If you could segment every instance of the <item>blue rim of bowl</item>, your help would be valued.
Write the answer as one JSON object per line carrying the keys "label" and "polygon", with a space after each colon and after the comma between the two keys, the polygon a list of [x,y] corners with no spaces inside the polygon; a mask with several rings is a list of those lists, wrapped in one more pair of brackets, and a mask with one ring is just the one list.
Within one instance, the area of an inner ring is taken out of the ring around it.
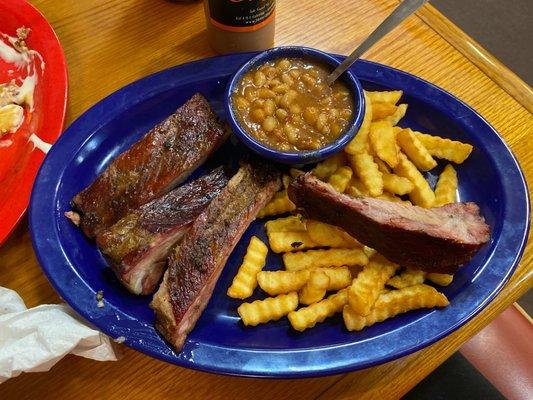
{"label": "blue rim of bowl", "polygon": [[284,57],[299,57],[316,60],[335,68],[341,63],[335,57],[316,49],[298,46],[284,46],[270,49],[260,53],[243,64],[232,77],[227,85],[224,101],[224,105],[227,118],[236,136],[249,148],[257,154],[271,160],[287,164],[303,164],[315,162],[322,160],[344,148],[355,135],[363,121],[366,107],[363,88],[356,76],[349,69],[339,77],[349,88],[353,95],[355,107],[354,113],[348,126],[335,141],[319,149],[294,152],[286,152],[274,149],[262,143],[245,130],[238,121],[232,105],[231,97],[236,86],[244,74],[251,69],[268,61]]}
{"label": "blue rim of bowl", "polygon": [[[232,73],[231,63],[223,64],[226,59],[251,57],[257,53],[243,53],[214,57],[179,65],[153,74],[123,87],[97,103],[75,120],[67,129],[71,134],[62,134],[40,167],[31,196],[29,212],[30,235],[37,259],[44,273],[55,290],[77,313],[111,337],[119,337],[122,333],[117,326],[102,318],[95,318],[83,300],[87,297],[93,307],[95,293],[70,265],[61,275],[52,271],[65,267],[65,254],[54,239],[59,240],[56,221],[57,213],[55,209],[57,191],[61,185],[61,178],[68,163],[62,157],[52,157],[65,146],[83,146],[89,137],[81,137],[73,133],[87,129],[94,129],[94,123],[89,117],[97,117],[100,122],[110,119],[117,96],[121,98],[135,90],[148,85],[152,90],[139,99],[129,101],[136,103],[163,88],[168,89],[168,79],[179,71],[180,79],[171,84],[170,88],[190,83],[202,76],[202,71],[221,60],[218,72],[221,78]],[[383,354],[371,359],[339,363],[326,369],[316,365],[307,365],[301,370],[271,370],[266,373],[255,366],[235,365],[218,365],[211,363],[193,363],[176,357],[170,349],[162,352],[150,347],[145,340],[126,337],[125,345],[153,357],[179,366],[206,372],[245,377],[280,378],[303,378],[333,375],[368,368],[403,357],[425,348],[452,333],[472,319],[496,297],[514,272],[524,252],[530,228],[530,203],[528,187],[522,170],[514,154],[494,128],[472,108],[448,92],[423,79],[391,67],[365,60],[361,60],[350,68],[364,70],[363,76],[365,81],[381,84],[384,74],[393,80],[386,85],[401,84],[407,80],[413,84],[427,86],[427,90],[436,97],[428,97],[428,104],[454,103],[462,108],[463,117],[474,123],[474,131],[487,129],[491,132],[486,140],[501,151],[492,153],[497,160],[510,163],[515,174],[502,182],[506,188],[513,188],[525,196],[511,196],[510,213],[519,213],[525,224],[518,238],[511,244],[516,251],[505,270],[501,272],[499,282],[489,282],[483,299],[476,300],[476,305],[439,332],[400,349],[394,353]],[[302,360],[311,361],[313,355],[320,357],[323,351],[333,352],[332,356],[345,354],[354,345],[349,343],[339,346],[328,346],[297,351],[288,355],[303,356]],[[282,351],[267,351],[268,360],[263,357],[262,350],[232,349],[248,357],[257,356],[274,366],[275,355],[286,356]],[[227,357],[228,347],[202,343],[209,351],[222,352]],[[116,315],[113,321],[120,317],[127,320],[129,316],[110,303],[109,306]],[[148,328],[139,326],[141,335]],[[341,60],[345,56],[334,55]],[[183,71],[190,73],[184,77]],[[411,329],[409,324],[403,329]],[[372,76],[366,76],[371,70]],[[77,290],[73,291],[73,282]]]}

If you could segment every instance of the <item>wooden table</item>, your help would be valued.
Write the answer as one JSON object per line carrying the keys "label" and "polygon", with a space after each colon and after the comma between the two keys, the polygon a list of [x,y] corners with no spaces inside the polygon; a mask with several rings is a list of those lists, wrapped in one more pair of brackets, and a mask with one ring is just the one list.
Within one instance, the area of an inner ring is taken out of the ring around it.
{"label": "wooden table", "polygon": [[[531,285],[532,246],[528,246],[521,264],[509,282],[493,302],[467,325],[427,349],[378,367],[348,374],[305,380],[265,380],[217,376],[180,368],[161,362],[121,345],[123,356],[119,362],[102,363],[71,356],[61,361],[50,372],[23,375],[0,386],[0,399],[80,399],[110,398],[150,399],[163,398],[216,399],[247,398],[256,399],[307,398],[330,399],[367,398],[397,398],[407,392],[526,291]],[[154,72],[177,64],[213,55],[207,42],[202,5],[198,3],[177,4],[161,0],[99,0],[83,1],[35,0],[34,4],[44,13],[58,34],[67,56],[70,84],[67,125],[100,99],[128,83]],[[449,91],[473,107],[501,133],[518,157],[529,181],[533,183],[533,117],[533,94],[529,87],[429,5],[417,13],[366,54],[367,58],[413,73]],[[397,4],[397,0],[309,0],[302,2],[284,0],[278,2],[276,45],[296,44],[305,45],[347,55]],[[20,293],[29,307],[61,301],[40,270],[31,246],[26,219],[0,250],[0,285],[14,289]]]}

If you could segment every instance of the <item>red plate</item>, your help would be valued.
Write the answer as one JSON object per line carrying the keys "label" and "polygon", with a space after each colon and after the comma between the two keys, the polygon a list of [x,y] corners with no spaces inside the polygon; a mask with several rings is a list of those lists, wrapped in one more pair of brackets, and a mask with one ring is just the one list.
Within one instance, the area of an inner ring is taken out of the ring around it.
{"label": "red plate", "polygon": [[[34,109],[30,117],[26,119],[17,132],[3,136],[0,140],[6,144],[10,141],[11,145],[0,148],[0,245],[2,244],[24,214],[27,208],[34,179],[45,155],[29,138],[33,132],[46,143],[54,143],[62,131],[66,109],[67,93],[67,74],[65,58],[59,41],[51,26],[37,9],[23,0],[0,1],[0,32],[14,36],[17,28],[24,26],[32,30],[26,42],[29,48],[39,52],[45,63],[44,73],[40,74],[34,96]],[[8,71],[17,69],[0,59],[0,82],[5,82],[17,75],[9,75]]]}

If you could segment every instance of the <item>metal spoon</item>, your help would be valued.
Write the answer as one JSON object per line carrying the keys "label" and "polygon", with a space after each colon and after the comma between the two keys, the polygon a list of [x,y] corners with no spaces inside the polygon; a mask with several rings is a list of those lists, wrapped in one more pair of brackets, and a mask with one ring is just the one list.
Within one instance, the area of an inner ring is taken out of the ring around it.
{"label": "metal spoon", "polygon": [[363,42],[327,77],[326,81],[329,86],[363,54],[384,36],[397,26],[429,0],[404,0]]}

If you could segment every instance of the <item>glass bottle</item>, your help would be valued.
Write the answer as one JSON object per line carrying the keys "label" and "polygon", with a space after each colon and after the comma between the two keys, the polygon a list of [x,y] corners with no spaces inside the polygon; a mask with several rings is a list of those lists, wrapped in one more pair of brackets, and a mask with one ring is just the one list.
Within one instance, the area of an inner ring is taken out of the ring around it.
{"label": "glass bottle", "polygon": [[208,35],[210,45],[218,53],[227,53],[263,50],[272,47],[274,41],[275,23],[275,0],[204,0],[204,5]]}

